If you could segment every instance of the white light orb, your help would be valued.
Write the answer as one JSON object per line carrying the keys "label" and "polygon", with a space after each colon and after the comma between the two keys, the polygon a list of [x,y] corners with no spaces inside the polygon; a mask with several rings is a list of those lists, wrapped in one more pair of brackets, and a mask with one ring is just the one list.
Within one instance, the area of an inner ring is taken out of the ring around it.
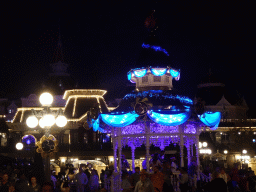
{"label": "white light orb", "polygon": [[229,152],[226,150],[224,150],[224,154],[227,154]]}
{"label": "white light orb", "polygon": [[59,115],[56,119],[56,124],[58,127],[62,127],[66,126],[67,122],[67,118],[65,116],[61,115]]}
{"label": "white light orb", "polygon": [[199,142],[199,148],[202,148],[202,144],[203,143]]}
{"label": "white light orb", "polygon": [[204,142],[202,143],[203,147],[207,147],[208,145],[208,143],[206,142]]}
{"label": "white light orb", "polygon": [[248,153],[246,152],[248,151],[244,149],[242,152],[244,154]]}
{"label": "white light orb", "polygon": [[18,150],[22,150],[23,148],[23,144],[20,142],[16,144],[16,149]]}
{"label": "white light orb", "polygon": [[35,128],[38,124],[38,119],[34,116],[29,116],[26,121],[27,126],[30,128]]}
{"label": "white light orb", "polygon": [[44,119],[42,117],[39,121],[39,125],[41,128],[45,128],[44,121]]}
{"label": "white light orb", "polygon": [[47,127],[53,126],[55,123],[55,117],[53,115],[49,114],[46,114],[48,115],[44,115],[40,120],[39,123],[42,128]]}
{"label": "white light orb", "polygon": [[53,101],[53,97],[50,93],[46,92],[42,94],[41,94],[39,98],[40,103],[44,106],[46,106],[51,105]]}

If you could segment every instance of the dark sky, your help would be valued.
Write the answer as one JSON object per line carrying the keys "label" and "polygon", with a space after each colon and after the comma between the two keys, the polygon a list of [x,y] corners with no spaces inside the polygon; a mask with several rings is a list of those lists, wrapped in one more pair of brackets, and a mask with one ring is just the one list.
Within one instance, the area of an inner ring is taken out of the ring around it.
{"label": "dark sky", "polygon": [[255,55],[256,51],[255,4],[244,1],[211,1],[211,3],[204,1],[157,1],[142,0],[136,1],[84,1],[37,1],[12,1],[1,6],[1,71],[0,75],[1,85],[0,97],[11,98],[17,98],[27,96],[32,92],[51,71],[50,64],[53,60],[53,53],[56,48],[60,29],[63,46],[64,61],[69,64],[69,72],[82,88],[95,88],[108,89],[110,96],[122,97],[132,88],[126,77],[128,71],[135,66],[142,43],[148,35],[148,30],[143,24],[152,9],[156,10],[157,23],[159,27],[157,35],[164,47],[175,59],[175,63],[170,62],[170,66],[175,65],[181,70],[181,80],[175,83],[176,88],[182,89],[188,96],[193,95],[197,84],[211,69],[212,73],[220,78],[229,87],[244,96],[248,104],[252,108],[256,106],[254,101],[256,84]]}

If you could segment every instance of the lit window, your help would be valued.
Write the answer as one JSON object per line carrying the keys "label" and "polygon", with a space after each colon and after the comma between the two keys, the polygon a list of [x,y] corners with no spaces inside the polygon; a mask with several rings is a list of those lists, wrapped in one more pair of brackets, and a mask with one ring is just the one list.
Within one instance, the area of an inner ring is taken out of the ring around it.
{"label": "lit window", "polygon": [[9,109],[9,113],[12,113],[12,109]]}
{"label": "lit window", "polygon": [[154,82],[161,82],[161,76],[154,76]]}

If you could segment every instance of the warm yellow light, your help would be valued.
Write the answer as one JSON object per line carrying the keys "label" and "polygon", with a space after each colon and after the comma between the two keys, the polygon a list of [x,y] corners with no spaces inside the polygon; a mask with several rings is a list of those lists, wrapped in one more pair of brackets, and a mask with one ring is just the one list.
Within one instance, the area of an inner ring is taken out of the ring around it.
{"label": "warm yellow light", "polygon": [[39,125],[41,128],[45,128],[44,121],[42,117],[39,121]]}
{"label": "warm yellow light", "polygon": [[203,147],[207,147],[208,145],[208,143],[207,142],[203,142],[202,145]]}
{"label": "warm yellow light", "polygon": [[199,142],[199,148],[202,148],[202,144],[203,143]]}
{"label": "warm yellow light", "polygon": [[53,115],[49,114],[48,115],[44,115],[40,120],[40,124],[44,127],[41,128],[47,127],[45,126],[49,127],[54,125],[55,123],[55,117]]}
{"label": "warm yellow light", "polygon": [[227,154],[229,152],[226,150],[224,150],[224,154]]}
{"label": "warm yellow light", "polygon": [[56,124],[58,127],[62,127],[66,126],[67,122],[67,118],[65,116],[61,115],[59,115],[56,119]]}
{"label": "warm yellow light", "polygon": [[22,150],[23,148],[23,144],[20,142],[16,144],[16,149],[18,150]]}
{"label": "warm yellow light", "polygon": [[26,121],[27,126],[30,128],[35,128],[38,124],[38,119],[34,116],[29,116]]}
{"label": "warm yellow light", "polygon": [[246,152],[248,151],[244,149],[242,152],[244,154],[248,153]]}
{"label": "warm yellow light", "polygon": [[46,92],[42,94],[41,93],[39,100],[42,105],[45,106],[51,105],[53,101],[53,97],[50,93]]}

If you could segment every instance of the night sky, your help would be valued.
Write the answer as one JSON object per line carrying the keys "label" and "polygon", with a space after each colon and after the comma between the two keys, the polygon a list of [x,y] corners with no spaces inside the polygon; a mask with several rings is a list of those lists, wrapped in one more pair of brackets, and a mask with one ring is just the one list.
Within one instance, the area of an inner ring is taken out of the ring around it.
{"label": "night sky", "polygon": [[136,65],[142,43],[149,34],[148,29],[144,26],[144,22],[152,9],[156,10],[157,23],[158,27],[157,36],[163,46],[175,60],[170,61],[170,66],[178,67],[181,71],[181,80],[174,83],[175,88],[183,90],[187,96],[194,96],[196,86],[209,71],[223,81],[228,89],[230,89],[244,97],[248,105],[252,109],[256,107],[255,101],[256,75],[255,77],[256,30],[255,26],[256,22],[255,4],[244,1],[211,1],[212,3],[189,1],[157,1],[142,0],[136,1],[61,1],[57,2],[36,0],[27,2],[23,1],[12,1],[1,6],[1,72],[0,77],[1,82],[0,97],[13,99],[27,96],[40,86],[51,71],[50,63],[54,61],[54,56],[60,31],[63,47],[64,62],[70,65],[68,70],[71,75],[78,83],[80,88],[99,88],[108,90],[107,98],[122,97],[133,89],[127,78],[127,72]]}

